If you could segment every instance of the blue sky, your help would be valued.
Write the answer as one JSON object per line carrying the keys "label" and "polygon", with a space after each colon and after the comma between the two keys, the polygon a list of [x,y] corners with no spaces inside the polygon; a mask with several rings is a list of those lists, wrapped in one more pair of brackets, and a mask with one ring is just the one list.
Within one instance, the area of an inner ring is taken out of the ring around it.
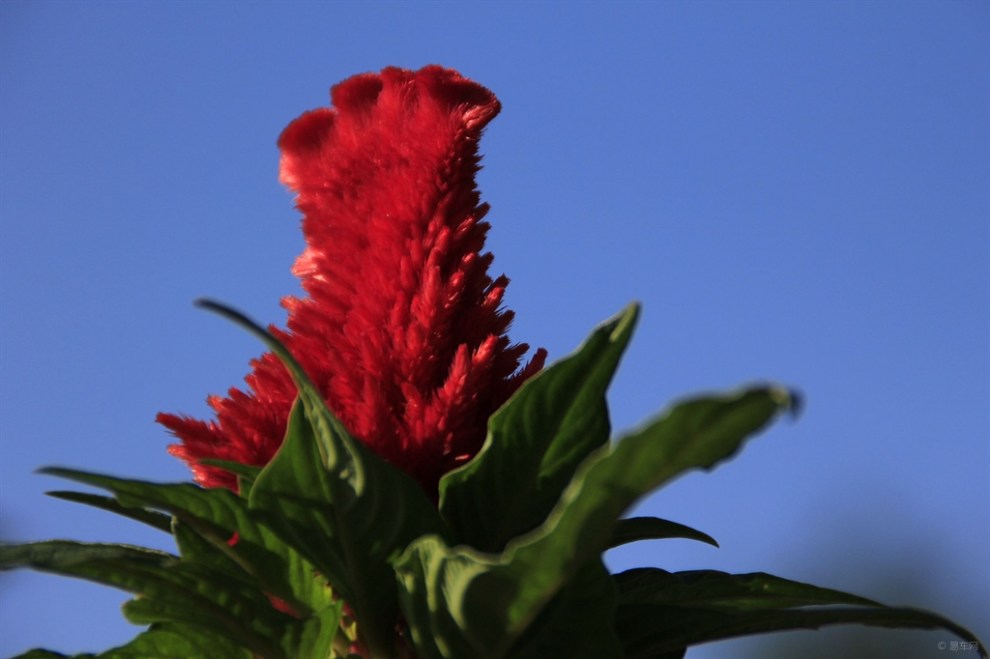
{"label": "blue sky", "polygon": [[[643,502],[638,511],[684,522],[716,536],[720,549],[686,541],[640,543],[609,555],[615,570],[637,565],[767,572],[943,612],[990,640],[990,346],[990,5],[984,2],[746,3],[505,3],[30,2],[3,0],[0,20],[0,539],[30,540],[58,537],[166,545],[152,530],[42,495],[64,484],[31,472],[43,465],[71,466],[158,480],[186,480],[187,470],[164,451],[171,438],[152,421],[158,410],[207,415],[204,397],[239,383],[261,346],[240,330],[190,305],[203,294],[225,301],[266,322],[283,322],[279,298],[299,290],[288,269],[302,245],[291,197],[277,182],[276,136],[294,116],[328,102],[328,86],[357,72],[444,63],[494,90],[504,107],[483,138],[482,197],[490,203],[495,270],[513,278],[506,301],[518,313],[512,336],[564,357],[596,324],[636,298],[645,305],[641,324],[611,392],[615,428],[631,428],[677,397],[769,379],[800,388],[808,405],[797,422],[781,422],[717,472],[689,475]],[[40,645],[62,651],[99,650],[124,641],[138,631],[119,616],[122,593],[54,577],[16,572],[0,576],[0,656]],[[947,633],[826,631],[769,638],[792,656],[829,657],[854,641],[872,656],[935,657]],[[765,639],[704,645],[690,659],[769,656]]]}

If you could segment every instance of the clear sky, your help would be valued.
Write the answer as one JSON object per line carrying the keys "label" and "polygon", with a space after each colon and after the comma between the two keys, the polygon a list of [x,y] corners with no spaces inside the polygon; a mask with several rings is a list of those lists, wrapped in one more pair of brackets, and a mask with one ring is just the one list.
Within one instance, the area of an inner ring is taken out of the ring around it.
{"label": "clear sky", "polygon": [[[289,269],[302,244],[290,195],[278,184],[276,136],[299,113],[327,103],[329,86],[357,72],[440,62],[495,90],[504,108],[483,139],[482,197],[490,203],[495,270],[513,278],[506,301],[518,313],[512,336],[564,357],[599,322],[636,298],[645,305],[642,321],[611,393],[615,427],[631,428],[674,398],[769,378],[802,389],[808,406],[797,422],[781,422],[717,472],[689,475],[641,504],[640,511],[687,523],[715,536],[721,549],[680,540],[642,543],[609,555],[614,570],[636,565],[768,572],[944,612],[990,640],[990,258],[990,4],[984,2],[476,3],[70,2],[2,0],[0,18],[0,538],[10,541],[60,537],[163,545],[166,538],[120,518],[42,496],[65,484],[31,472],[42,465],[71,466],[159,480],[186,480],[186,468],[164,452],[171,438],[152,421],[159,410],[207,415],[204,397],[239,383],[262,346],[235,327],[190,305],[203,294],[231,303],[264,322],[283,322],[279,297],[298,291]],[[0,576],[0,656],[40,645],[62,651],[102,650],[138,632],[118,614],[123,593],[59,578],[18,572]],[[825,631],[774,637],[784,656],[833,657],[853,638],[873,657],[946,657],[935,648],[947,633]],[[689,653],[690,659],[771,656],[763,640],[707,645]]]}

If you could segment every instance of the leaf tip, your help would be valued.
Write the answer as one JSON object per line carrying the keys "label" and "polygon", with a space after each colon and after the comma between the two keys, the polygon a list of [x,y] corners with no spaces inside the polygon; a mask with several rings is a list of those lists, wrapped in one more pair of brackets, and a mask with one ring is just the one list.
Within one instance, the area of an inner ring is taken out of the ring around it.
{"label": "leaf tip", "polygon": [[60,477],[67,478],[69,474],[74,473],[74,471],[69,469],[52,466],[44,466],[35,470],[35,473],[40,475]]}
{"label": "leaf tip", "polygon": [[207,297],[202,297],[194,300],[194,306],[213,312],[241,326],[255,331],[264,333],[264,330],[258,324],[242,313],[229,306]]}
{"label": "leaf tip", "polygon": [[618,342],[624,344],[628,341],[637,323],[641,310],[641,304],[637,301],[633,301],[617,314],[598,327],[605,328],[608,332],[608,340],[613,343]]}
{"label": "leaf tip", "polygon": [[782,409],[786,410],[792,419],[797,419],[801,414],[804,408],[804,397],[799,391],[793,388],[778,387],[774,387],[771,393],[772,397]]}

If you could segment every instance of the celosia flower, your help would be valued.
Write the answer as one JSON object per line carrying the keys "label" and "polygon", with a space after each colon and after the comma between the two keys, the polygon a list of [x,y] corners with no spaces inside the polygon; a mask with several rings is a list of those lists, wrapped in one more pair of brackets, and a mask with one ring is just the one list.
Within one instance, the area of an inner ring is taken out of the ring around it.
{"label": "celosia flower", "polygon": [[[488,276],[492,255],[481,252],[489,225],[481,220],[489,208],[480,201],[474,178],[479,168],[478,142],[484,126],[499,112],[500,104],[492,92],[449,69],[432,65],[415,72],[394,68],[350,78],[332,89],[332,106],[305,113],[286,128],[280,138],[282,182],[296,192],[307,246],[293,268],[308,296],[282,300],[288,314],[287,331],[274,330],[307,371],[333,411],[354,435],[384,458],[415,477],[433,497],[441,475],[474,456],[485,438],[487,418],[531,375],[541,368],[546,354],[541,349],[523,369],[519,363],[529,346],[511,343],[506,334],[513,314],[500,308],[508,278]],[[286,371],[271,353],[253,361],[246,391],[231,389],[227,397],[209,397],[217,419],[205,421],[164,413],[157,418],[182,441],[168,449],[190,465],[199,484],[236,488],[234,475],[199,461],[211,457],[260,466],[268,462],[281,444],[296,391]]]}

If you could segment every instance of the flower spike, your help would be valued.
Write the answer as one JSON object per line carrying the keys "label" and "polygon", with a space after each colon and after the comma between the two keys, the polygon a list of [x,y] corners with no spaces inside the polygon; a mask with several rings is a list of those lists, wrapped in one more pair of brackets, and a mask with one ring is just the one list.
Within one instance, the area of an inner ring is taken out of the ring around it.
{"label": "flower spike", "polygon": [[[542,368],[546,352],[539,349],[529,363],[519,368],[528,345],[510,343],[507,333],[513,314],[501,306],[508,278],[488,276],[493,255],[482,252],[489,227],[475,182],[480,160],[477,146],[483,129],[501,108],[491,91],[449,69],[430,65],[416,72],[395,68],[353,77],[332,88],[332,106],[313,110],[293,121],[280,136],[280,180],[295,192],[307,246],[293,266],[307,296],[282,300],[289,313],[286,331],[271,328],[307,371],[331,408],[354,435],[387,460],[414,476],[434,498],[440,476],[474,456],[484,441],[487,419],[526,379]],[[169,451],[189,463],[199,484],[235,488],[236,477],[219,467],[202,463],[202,459],[220,459],[264,466],[280,446],[295,393],[291,379],[271,353],[253,361],[245,390],[231,389],[226,397],[208,398],[217,420],[204,421],[162,412],[157,419],[182,441]]]}

